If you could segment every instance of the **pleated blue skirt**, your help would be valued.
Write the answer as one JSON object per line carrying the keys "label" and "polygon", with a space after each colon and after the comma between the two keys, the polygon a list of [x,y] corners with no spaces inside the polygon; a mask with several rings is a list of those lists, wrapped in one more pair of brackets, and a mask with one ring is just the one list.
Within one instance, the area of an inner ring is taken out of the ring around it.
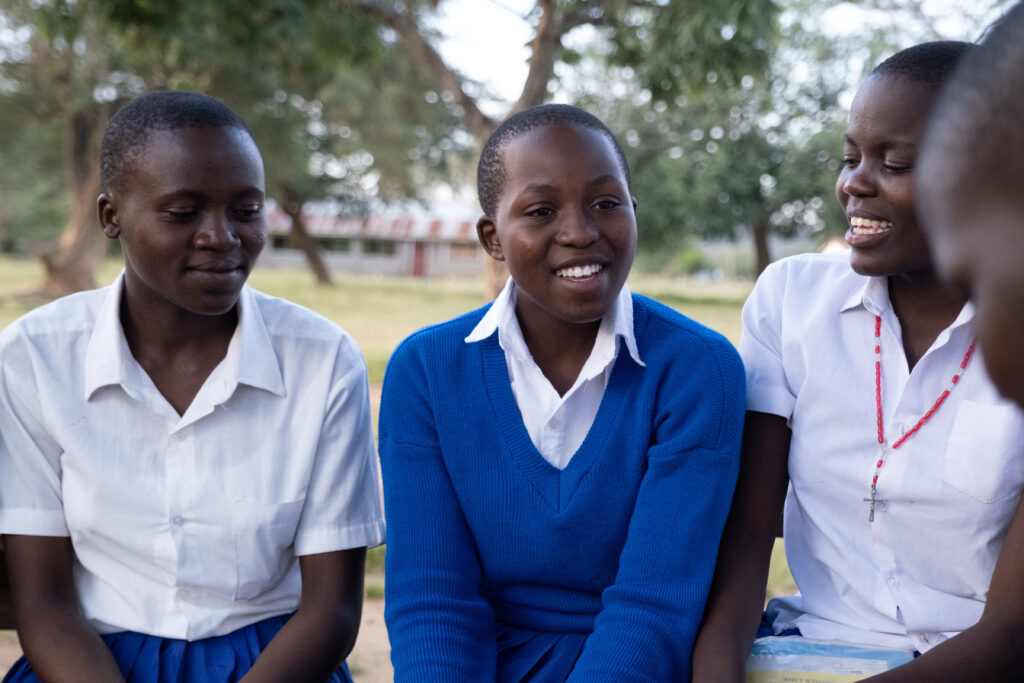
{"label": "pleated blue skirt", "polygon": [[[127,683],[236,683],[247,673],[265,647],[287,621],[291,615],[283,615],[264,620],[224,635],[193,641],[157,637],[133,632],[119,632],[101,636],[113,655]],[[13,666],[4,678],[2,683],[40,683],[23,656]],[[327,681],[331,683],[353,683],[344,662]]]}
{"label": "pleated blue skirt", "polygon": [[537,631],[496,623],[498,648],[497,683],[563,683],[571,672],[584,647],[588,633],[556,633]]}

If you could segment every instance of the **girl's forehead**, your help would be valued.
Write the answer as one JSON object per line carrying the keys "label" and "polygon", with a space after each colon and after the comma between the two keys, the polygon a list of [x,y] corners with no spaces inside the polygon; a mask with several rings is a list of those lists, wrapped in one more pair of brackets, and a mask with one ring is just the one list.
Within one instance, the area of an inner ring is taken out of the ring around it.
{"label": "girl's forehead", "polygon": [[848,133],[855,137],[869,133],[875,135],[908,135],[916,138],[921,134],[939,93],[927,83],[901,75],[874,75],[869,77],[860,87],[851,106]]}
{"label": "girl's forehead", "polygon": [[134,165],[136,180],[146,177],[149,186],[156,188],[189,188],[197,190],[235,186],[263,187],[264,179],[262,160],[254,141],[246,131],[234,128],[184,128],[169,130],[151,130],[145,145]]}
{"label": "girl's forehead", "polygon": [[503,162],[507,173],[542,168],[565,168],[577,173],[585,173],[589,171],[606,173],[610,171],[625,176],[625,171],[612,142],[604,131],[572,124],[551,123],[538,126],[522,133],[509,141],[505,148]]}
{"label": "girl's forehead", "polygon": [[932,106],[939,92],[927,83],[910,77],[898,74],[873,74],[866,79],[855,95],[851,109],[851,115],[859,111],[904,111],[910,118],[926,120]]}

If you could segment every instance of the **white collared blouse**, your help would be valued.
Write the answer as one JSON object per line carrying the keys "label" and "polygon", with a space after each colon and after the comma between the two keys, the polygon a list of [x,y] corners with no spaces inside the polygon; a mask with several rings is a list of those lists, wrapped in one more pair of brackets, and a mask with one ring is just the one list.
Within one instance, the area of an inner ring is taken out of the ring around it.
{"label": "white collared blouse", "polygon": [[637,349],[633,325],[632,294],[624,284],[610,310],[603,318],[592,350],[573,386],[561,397],[536,364],[526,344],[515,313],[516,291],[514,282],[510,277],[504,288],[485,315],[464,341],[472,343],[488,338],[497,330],[499,344],[504,351],[512,389],[526,428],[534,445],[545,460],[557,469],[564,469],[583,442],[596,416],[618,353],[618,339],[622,339],[632,358],[639,366],[644,366]]}
{"label": "white collared blouse", "polygon": [[925,651],[979,621],[999,550],[1024,485],[1024,420],[1018,410],[995,391],[977,351],[955,389],[922,428],[886,457],[879,475],[875,519],[869,523],[870,484],[879,455],[875,393],[874,320],[881,315],[882,400],[885,438],[888,445],[912,428],[933,404],[950,381],[973,339],[973,306],[969,303],[910,371],[902,348],[900,326],[889,300],[886,279],[858,276],[849,266],[849,252],[826,255],[802,255],[778,261],[763,273],[744,308],[740,351],[747,371],[748,409],[787,417],[793,433],[789,459],[790,487],[785,509],[784,537],[789,565],[801,595],[778,600],[777,632],[796,625],[805,636]]}
{"label": "white collared blouse", "polygon": [[211,373],[184,414],[178,415],[130,353],[119,319],[123,274],[112,286],[65,297],[29,313],[0,333],[0,533],[71,537],[76,557],[75,578],[83,613],[101,634],[123,630],[191,640],[224,634],[268,617],[296,610],[301,591],[297,556],[382,544],[384,531],[372,434],[365,362],[354,341],[336,325],[304,308],[244,287],[239,298],[239,322],[224,359]]}

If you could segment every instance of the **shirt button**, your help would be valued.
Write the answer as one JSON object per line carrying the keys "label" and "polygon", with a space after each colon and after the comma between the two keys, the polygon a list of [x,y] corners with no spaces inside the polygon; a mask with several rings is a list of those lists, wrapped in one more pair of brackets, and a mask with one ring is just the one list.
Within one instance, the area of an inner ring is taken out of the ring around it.
{"label": "shirt button", "polygon": [[553,429],[557,429],[560,427],[560,423],[558,419],[556,418],[552,418],[549,422],[549,426]]}
{"label": "shirt button", "polygon": [[171,519],[172,523],[176,526],[182,526],[184,523],[184,517],[180,515],[176,515]]}
{"label": "shirt button", "polygon": [[899,586],[899,580],[895,578],[891,577],[892,578],[889,578],[887,582],[890,586],[895,587]]}

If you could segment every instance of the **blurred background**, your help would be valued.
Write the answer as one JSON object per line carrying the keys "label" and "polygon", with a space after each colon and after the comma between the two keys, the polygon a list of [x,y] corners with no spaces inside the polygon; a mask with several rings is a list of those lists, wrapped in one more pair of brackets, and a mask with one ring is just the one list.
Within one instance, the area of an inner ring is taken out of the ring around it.
{"label": "blurred background", "polygon": [[[387,358],[398,341],[417,328],[479,306],[502,285],[505,276],[476,243],[475,161],[482,142],[510,112],[549,101],[577,104],[600,116],[620,139],[632,166],[633,192],[638,199],[639,246],[630,288],[651,295],[738,341],[740,307],[756,276],[771,260],[791,253],[832,248],[848,227],[833,197],[847,110],[856,87],[873,65],[897,50],[929,39],[975,40],[1012,2],[988,0],[870,0],[855,3],[820,0],[25,0],[0,0],[0,328],[50,297],[110,283],[119,268],[117,244],[103,239],[95,217],[99,139],[110,114],[132,97],[160,87],[196,90],[217,96],[243,116],[253,131],[266,162],[270,240],[251,281],[256,287],[297,301],[333,319],[354,335],[366,354],[376,403]],[[363,630],[351,661],[359,682],[390,680],[381,605],[383,549],[371,554]],[[779,543],[768,595],[793,591]],[[14,633],[0,631],[0,672],[18,655]]]}

